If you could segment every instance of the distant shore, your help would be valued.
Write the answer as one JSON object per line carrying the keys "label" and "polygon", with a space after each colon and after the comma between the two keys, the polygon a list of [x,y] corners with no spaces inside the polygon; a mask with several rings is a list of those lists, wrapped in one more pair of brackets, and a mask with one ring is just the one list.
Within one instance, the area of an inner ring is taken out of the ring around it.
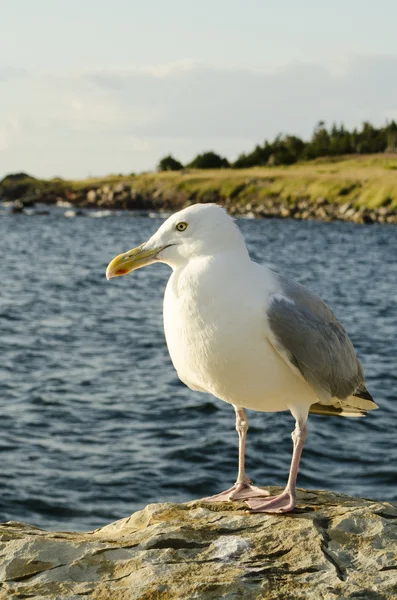
{"label": "distant shore", "polygon": [[196,202],[216,202],[226,207],[231,214],[267,218],[281,218],[312,219],[325,221],[340,220],[362,223],[397,223],[397,155],[376,155],[353,158],[323,159],[286,167],[270,167],[245,169],[187,170],[112,176],[73,181],[60,179],[41,180],[22,173],[5,177],[0,183],[0,200],[13,203],[12,207],[15,212],[23,212],[26,207],[39,203],[69,206],[77,209],[86,208],[173,211]]}

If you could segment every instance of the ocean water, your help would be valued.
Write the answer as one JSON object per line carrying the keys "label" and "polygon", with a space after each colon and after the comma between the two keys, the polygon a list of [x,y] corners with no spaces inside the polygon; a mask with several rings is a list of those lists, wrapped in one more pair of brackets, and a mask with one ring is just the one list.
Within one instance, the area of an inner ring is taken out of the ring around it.
{"label": "ocean water", "polygon": [[[145,241],[162,222],[162,216],[94,212],[66,219],[63,209],[51,209],[48,215],[9,215],[4,209],[0,216],[1,285],[0,290],[0,458],[0,520],[22,520],[47,529],[88,530],[129,515],[150,502],[187,501],[223,490],[234,482],[237,469],[237,438],[232,407],[208,395],[190,391],[178,379],[169,358],[162,328],[162,297],[169,270],[165,265],[154,265],[107,283],[104,268],[113,256]],[[383,500],[397,500],[397,227],[390,225],[357,225],[349,223],[298,222],[291,220],[238,220],[253,258],[309,286],[327,301],[349,332],[365,369],[368,387],[381,408],[362,420],[311,416],[298,482],[299,487],[321,488]],[[258,485],[283,485],[287,478],[291,453],[292,417],[287,413],[269,414],[247,411],[250,425],[247,446],[247,472]]]}

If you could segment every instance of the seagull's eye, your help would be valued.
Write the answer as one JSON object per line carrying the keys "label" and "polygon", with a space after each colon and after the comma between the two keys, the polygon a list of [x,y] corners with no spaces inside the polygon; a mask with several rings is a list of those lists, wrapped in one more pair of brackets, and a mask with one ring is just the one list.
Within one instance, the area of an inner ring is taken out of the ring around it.
{"label": "seagull's eye", "polygon": [[177,222],[176,229],[177,231],[182,232],[187,229],[188,224],[185,222],[179,222],[178,224]]}

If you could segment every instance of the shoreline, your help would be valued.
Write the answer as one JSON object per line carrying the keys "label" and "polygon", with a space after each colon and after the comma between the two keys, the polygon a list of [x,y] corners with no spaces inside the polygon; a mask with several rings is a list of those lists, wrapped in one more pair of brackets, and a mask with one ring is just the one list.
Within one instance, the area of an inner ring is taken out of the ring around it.
{"label": "shoreline", "polygon": [[[275,200],[273,205],[252,205],[242,206],[218,202],[234,217],[253,219],[292,219],[306,221],[331,222],[349,222],[359,224],[397,224],[397,213],[393,211],[366,208],[356,209],[349,203],[340,206],[323,203],[316,205],[309,205],[304,200],[294,206],[288,206]],[[135,212],[141,214],[171,214],[194,203],[189,201],[175,205],[170,203],[165,206],[156,206],[150,201],[138,207],[128,207],[83,202],[74,204],[69,201],[59,197],[56,202],[45,202],[41,198],[34,202],[25,203],[21,200],[0,202],[0,204],[9,209],[8,214],[19,214],[29,216],[45,216],[50,214],[50,207],[54,207],[66,209],[62,216],[72,217],[89,215],[89,211],[111,212],[118,213],[122,211]]]}
{"label": "shoreline", "polygon": [[6,177],[0,183],[0,201],[12,202],[12,212],[23,212],[25,208],[39,204],[64,206],[75,209],[94,208],[106,210],[175,211],[195,203],[217,203],[225,207],[232,215],[265,218],[292,218],[301,220],[344,221],[359,223],[397,223],[397,156],[384,155],[323,161],[314,161],[289,167],[209,170],[184,170],[124,176],[120,175],[82,180],[70,181],[61,179],[41,180],[22,173]]}

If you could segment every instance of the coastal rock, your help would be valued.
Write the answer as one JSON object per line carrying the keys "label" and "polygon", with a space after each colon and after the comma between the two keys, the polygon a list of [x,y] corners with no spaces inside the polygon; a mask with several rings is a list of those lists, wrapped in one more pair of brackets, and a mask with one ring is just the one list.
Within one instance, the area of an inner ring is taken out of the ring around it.
{"label": "coastal rock", "polygon": [[220,599],[319,600],[346,599],[391,600],[397,597],[397,505],[355,498],[324,491],[310,492],[301,490],[298,495],[298,508],[294,513],[283,515],[249,514],[244,503],[207,504],[199,501],[182,504],[152,504],[131,516],[89,533],[47,532],[23,523],[11,522],[0,525],[0,599],[25,598],[71,600],[83,597],[98,600],[215,600]]}
{"label": "coastal rock", "polygon": [[[339,210],[338,211],[340,216],[345,216],[348,211],[352,209],[352,206],[350,202],[347,202],[339,206]],[[354,214],[354,210],[353,208],[353,213],[351,214]]]}
{"label": "coastal rock", "polygon": [[93,204],[96,202],[97,196],[97,191],[93,189],[92,189],[88,191],[86,195],[87,202]]}
{"label": "coastal rock", "polygon": [[283,218],[287,218],[291,216],[291,212],[289,208],[285,206],[281,206],[280,211],[280,216]]}
{"label": "coastal rock", "polygon": [[22,213],[24,210],[24,206],[21,200],[18,199],[13,202],[12,211],[14,213]]}

